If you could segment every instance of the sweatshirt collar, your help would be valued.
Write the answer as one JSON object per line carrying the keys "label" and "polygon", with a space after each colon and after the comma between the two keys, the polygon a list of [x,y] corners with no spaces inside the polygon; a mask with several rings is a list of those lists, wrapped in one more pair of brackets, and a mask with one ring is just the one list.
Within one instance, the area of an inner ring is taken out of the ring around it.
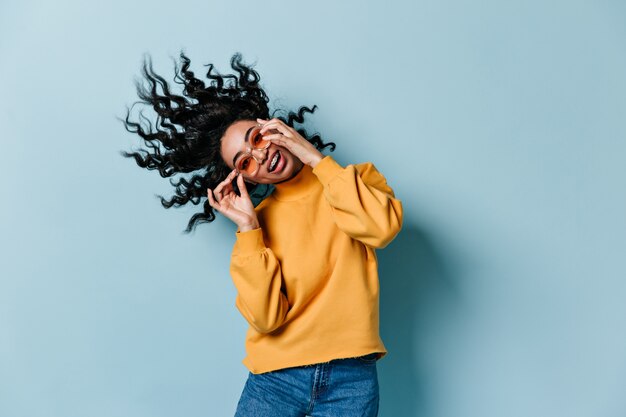
{"label": "sweatshirt collar", "polygon": [[317,187],[322,186],[315,174],[314,175],[310,166],[305,164],[295,176],[287,181],[280,183],[274,185],[275,189],[272,195],[278,200],[295,200],[301,198]]}

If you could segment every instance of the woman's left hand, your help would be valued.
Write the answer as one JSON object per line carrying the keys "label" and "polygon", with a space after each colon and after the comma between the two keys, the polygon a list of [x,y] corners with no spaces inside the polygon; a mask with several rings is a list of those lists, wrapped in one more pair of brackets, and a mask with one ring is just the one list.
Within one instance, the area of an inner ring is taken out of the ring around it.
{"label": "woman's left hand", "polygon": [[[295,156],[304,163],[314,168],[323,158],[323,154],[310,142],[303,137],[293,128],[289,126],[279,119],[274,118],[270,120],[257,119],[257,122],[261,123],[262,127],[260,133],[264,135],[264,139],[270,140],[270,141],[286,148]],[[264,134],[271,129],[276,133]]]}

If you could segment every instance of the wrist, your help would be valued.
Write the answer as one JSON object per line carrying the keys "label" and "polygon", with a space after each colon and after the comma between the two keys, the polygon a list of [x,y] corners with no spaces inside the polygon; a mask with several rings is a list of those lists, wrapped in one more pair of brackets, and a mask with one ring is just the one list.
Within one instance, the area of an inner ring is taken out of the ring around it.
{"label": "wrist", "polygon": [[311,166],[311,168],[315,168],[319,162],[323,159],[324,155],[320,153],[322,152],[317,151],[317,153],[312,156],[308,163],[309,166]]}
{"label": "wrist", "polygon": [[246,232],[251,230],[258,229],[260,226],[258,222],[259,221],[253,221],[255,222],[248,223],[241,225],[238,226],[238,231],[241,232]]}

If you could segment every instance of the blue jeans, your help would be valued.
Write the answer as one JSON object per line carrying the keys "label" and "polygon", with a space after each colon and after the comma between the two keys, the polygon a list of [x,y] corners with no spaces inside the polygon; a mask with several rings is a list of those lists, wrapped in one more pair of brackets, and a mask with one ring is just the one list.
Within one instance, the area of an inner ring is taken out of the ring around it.
{"label": "blue jeans", "polygon": [[314,417],[350,417],[354,416],[377,417],[379,404],[379,390],[376,365],[377,355],[373,353],[362,357],[343,359],[338,359],[323,363],[287,368],[259,374],[254,374],[250,372],[237,407],[235,417],[303,417],[307,415]]}

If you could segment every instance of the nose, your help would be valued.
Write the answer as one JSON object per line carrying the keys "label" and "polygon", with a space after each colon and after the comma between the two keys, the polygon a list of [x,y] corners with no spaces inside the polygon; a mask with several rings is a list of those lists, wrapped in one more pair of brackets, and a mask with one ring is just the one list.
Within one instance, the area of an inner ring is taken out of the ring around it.
{"label": "nose", "polygon": [[268,153],[268,148],[264,149],[253,149],[252,152],[255,157],[258,158],[259,162],[262,163],[264,162],[267,157]]}

